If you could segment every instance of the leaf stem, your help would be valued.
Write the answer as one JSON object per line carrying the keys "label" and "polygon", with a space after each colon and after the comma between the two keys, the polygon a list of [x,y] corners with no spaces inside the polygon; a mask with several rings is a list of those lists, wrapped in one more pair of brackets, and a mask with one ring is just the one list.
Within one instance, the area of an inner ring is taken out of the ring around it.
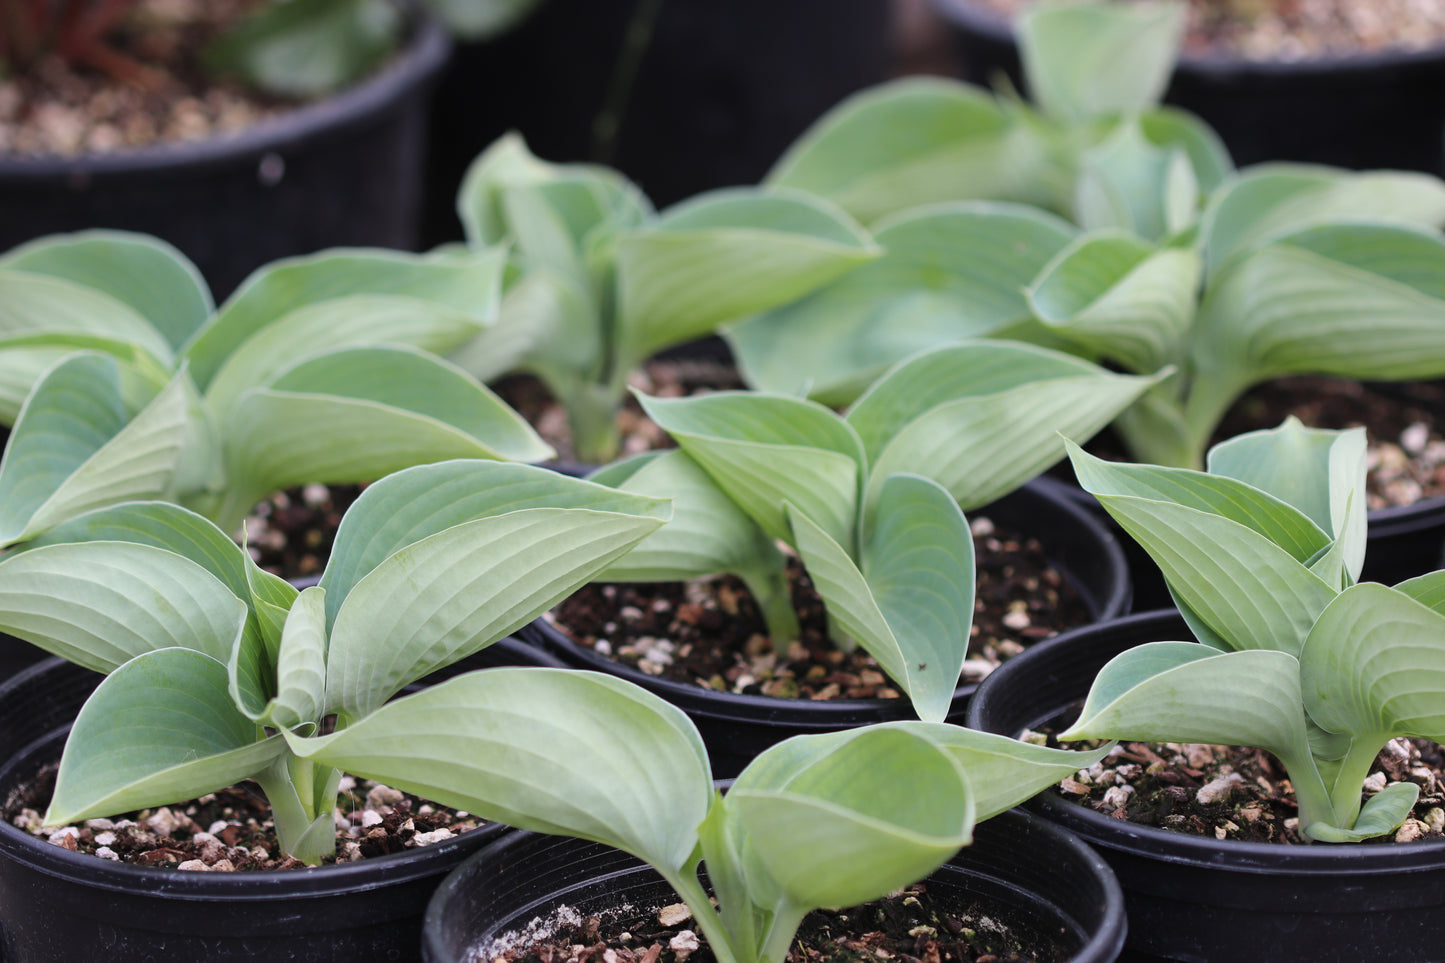
{"label": "leaf stem", "polygon": [[671,872],[659,867],[655,867],[692,911],[693,917],[704,934],[718,963],[754,963],[752,956],[740,956],[707,892],[696,875],[697,862],[692,862],[680,872]]}

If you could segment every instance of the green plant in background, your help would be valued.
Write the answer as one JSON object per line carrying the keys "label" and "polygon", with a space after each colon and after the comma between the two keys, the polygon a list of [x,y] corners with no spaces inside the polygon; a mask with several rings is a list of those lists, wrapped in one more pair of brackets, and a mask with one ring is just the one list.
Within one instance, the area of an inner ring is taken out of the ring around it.
{"label": "green plant in background", "polygon": [[278,262],[255,273],[217,312],[196,270],[175,249],[144,235],[92,232],[33,241],[0,258],[0,413],[15,423],[0,472],[0,545],[25,541],[71,515],[120,501],[155,498],[179,501],[233,532],[258,501],[278,489],[300,484],[368,481],[409,465],[458,457],[540,460],[552,454],[523,420],[476,380],[436,356],[473,338],[491,320],[500,288],[501,250],[444,259],[377,251],[336,251]]}
{"label": "green plant in background", "polygon": [[1026,345],[983,341],[934,349],[903,362],[878,381],[844,417],[810,400],[761,393],[723,392],[683,399],[638,397],[647,413],[676,440],[683,451],[613,466],[594,476],[632,491],[675,496],[675,523],[644,540],[601,577],[668,581],[729,571],[741,575],[757,596],[776,647],[784,651],[797,631],[775,538],[795,548],[826,606],[834,639],[864,647],[908,695],[920,719],[944,720],[967,652],[973,613],[975,568],[970,530],[963,513],[1004,496],[1063,456],[1059,431],[1087,439],[1148,387],[1150,379],[1114,374],[1069,356]]}
{"label": "green plant in background", "polygon": [[[408,30],[407,4],[392,0],[275,0],[261,5],[219,37],[203,53],[203,61],[213,73],[236,78],[261,91],[280,96],[303,98],[320,96],[364,78],[394,52]],[[135,0],[0,0],[0,74],[29,70],[46,55],[56,55],[72,65],[102,70],[120,81],[157,88],[164,80],[154,68],[124,55],[108,42],[140,5]],[[453,34],[475,41],[500,34],[525,17],[540,0],[426,0],[425,5]],[[130,29],[145,30],[145,23],[134,23]]]}
{"label": "green plant in background", "polygon": [[1038,3],[1019,21],[1018,34],[1026,82],[1036,109],[1008,90],[997,95],[967,84],[933,78],[896,80],[853,96],[822,117],[780,159],[764,183],[810,191],[834,201],[867,224],[912,207],[946,201],[981,199],[1021,202],[1053,211],[1087,227],[1124,226],[1153,238],[1176,228],[1233,167],[1220,140],[1204,123],[1186,112],[1158,106],[1174,63],[1184,23],[1183,3]]}
{"label": "green plant in background", "polygon": [[1391,785],[1362,804],[1364,779],[1387,741],[1403,735],[1445,741],[1445,571],[1395,585],[1355,584],[1365,550],[1364,431],[1312,431],[1291,420],[1278,428],[1239,436],[1209,450],[1209,472],[1103,462],[1074,447],[1069,452],[1081,483],[1159,565],[1171,593],[1198,642],[1162,641],[1134,647],[1109,662],[1096,678],[1079,720],[1059,738],[1114,738],[1253,746],[1272,752],[1284,765],[1298,800],[1301,834],[1308,839],[1346,843],[1390,832],[1407,817],[1419,793],[1413,782]]}
{"label": "green plant in background", "polygon": [[[301,591],[261,571],[224,532],[181,507],[162,502],[129,502],[73,518],[0,562],[0,628],[76,663],[108,674],[79,712],[64,752],[46,821],[55,824],[181,802],[251,777],[266,793],[283,850],[313,864],[335,850],[334,816],[340,771],[294,754],[288,736],[315,733],[330,718],[341,733],[366,719],[407,685],[466,658],[532,619],[665,521],[667,504],[528,466],[460,459],[400,471],[369,487],[345,515],[320,585]],[[416,741],[411,755],[425,758],[433,748]],[[443,710],[423,723],[436,728],[451,712]],[[506,711],[474,701],[468,711]]]}
{"label": "green plant in background", "polygon": [[[777,963],[783,959],[804,914],[816,907],[842,907],[873,900],[929,874],[970,841],[974,823],[1007,809],[1063,776],[1102,758],[1108,748],[1085,753],[1049,749],[939,723],[890,723],[836,733],[794,737],[766,750],[747,766],[724,797],[713,789],[707,753],[691,721],[681,711],[626,681],[591,672],[541,669],[494,669],[457,678],[388,705],[360,723],[332,736],[289,738],[299,756],[373,778],[520,828],[593,840],[629,852],[653,866],[684,900],[720,963]],[[716,905],[697,875],[704,865]]]}
{"label": "green plant in background", "polygon": [[450,358],[484,381],[516,369],[537,374],[567,410],[577,457],[588,462],[611,461],[619,447],[614,415],[624,399],[628,375],[648,357],[666,348],[711,334],[721,323],[792,301],[878,256],[870,236],[834,206],[799,192],[737,189],[707,193],[656,215],[642,193],[615,171],[599,166],[549,164],[532,157],[519,137],[510,134],[487,149],[472,165],[458,196],[458,210],[473,248],[511,243],[512,253],[508,287],[497,323]]}

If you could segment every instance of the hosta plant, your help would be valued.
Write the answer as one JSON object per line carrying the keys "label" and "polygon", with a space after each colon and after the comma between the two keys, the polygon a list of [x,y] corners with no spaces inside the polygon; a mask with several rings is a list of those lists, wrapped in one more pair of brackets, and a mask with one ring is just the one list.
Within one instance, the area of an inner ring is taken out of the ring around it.
{"label": "hosta plant", "polygon": [[[384,707],[368,719],[332,736],[288,737],[299,755],[319,763],[360,773],[516,827],[592,840],[627,851],[653,866],[685,901],[719,963],[781,963],[803,916],[816,907],[842,907],[873,900],[929,874],[970,841],[974,823],[1011,807],[1078,766],[1091,764],[1105,753],[1052,750],[940,723],[892,723],[835,733],[794,737],[758,755],[723,796],[714,790],[706,751],[696,729],[681,711],[626,681],[591,672],[541,669],[495,669],[460,677]],[[426,730],[425,752],[398,734]],[[703,867],[716,903],[698,876]]]}
{"label": "hosta plant", "polygon": [[875,226],[883,257],[792,305],[731,325],[726,332],[747,383],[767,390],[802,392],[832,404],[847,403],[880,367],[930,344],[986,335],[1032,341],[1145,375],[1172,365],[1175,373],[1123,414],[1114,427],[1137,460],[1197,469],[1224,413],[1248,388],[1283,375],[1311,374],[1381,381],[1445,376],[1445,237],[1445,184],[1430,175],[1396,172],[1354,172],[1296,165],[1262,165],[1228,178],[1211,198],[1199,221],[1157,244],[1120,227],[1081,232],[1058,219],[1028,207],[978,202],[920,207]]}
{"label": "hosta plant", "polygon": [[782,156],[765,183],[807,190],[833,200],[866,223],[918,205],[969,199],[1017,201],[1049,209],[1087,227],[1122,226],[1152,238],[1174,231],[1233,166],[1220,140],[1204,123],[1186,112],[1157,106],[1172,70],[1184,24],[1183,3],[1038,3],[1020,20],[1018,32],[1026,83],[1033,107],[1008,91],[997,95],[967,84],[933,78],[900,79],[857,94],[824,116]]}
{"label": "hosta plant", "polygon": [[277,262],[257,272],[217,311],[195,269],[174,249],[144,235],[92,232],[33,241],[0,258],[0,414],[15,421],[0,473],[0,545],[22,542],[71,515],[117,501],[160,498],[179,501],[233,532],[258,501],[274,490],[305,483],[363,482],[414,464],[460,457],[536,461],[552,454],[524,421],[484,386],[437,355],[473,338],[491,319],[500,287],[501,251],[441,259],[377,251],[345,250]]}
{"label": "hosta plant", "polygon": [[676,526],[655,533],[603,575],[608,578],[671,580],[729,571],[741,574],[758,595],[776,646],[783,652],[796,631],[783,581],[783,557],[770,542],[781,539],[797,552],[825,604],[834,639],[863,646],[907,694],[921,719],[944,719],[967,652],[973,613],[975,563],[969,526],[963,513],[1007,494],[1063,456],[1058,431],[1087,439],[1148,386],[1148,379],[1113,374],[1078,359],[1025,345],[985,341],[927,351],[894,367],[843,416],[812,401],[769,393],[723,392],[683,399],[639,398],[648,414],[676,440],[683,451],[609,469],[601,476],[631,491],[676,495]]}
{"label": "hosta plant", "polygon": [[1060,739],[1100,738],[1241,745],[1266,749],[1283,763],[1298,802],[1300,832],[1305,839],[1343,843],[1389,833],[1407,817],[1419,793],[1413,782],[1396,783],[1364,800],[1364,781],[1379,751],[1396,736],[1445,741],[1445,572],[1437,572],[1393,586],[1356,582],[1364,554],[1364,431],[1311,431],[1290,420],[1277,429],[1243,435],[1210,449],[1208,472],[1103,462],[1075,448],[1070,453],[1081,482],[1156,561],[1196,641],[1157,641],[1129,649],[1107,664],[1096,677],[1079,719]]}
{"label": "hosta plant", "polygon": [[[257,569],[242,549],[208,521],[167,502],[130,502],[78,516],[0,562],[0,629],[106,676],[80,710],[64,750],[46,821],[59,823],[186,801],[249,777],[264,789],[283,850],[311,864],[335,850],[334,812],[341,770],[296,753],[290,738],[332,727],[342,734],[365,721],[409,684],[476,652],[532,619],[664,521],[667,504],[528,466],[459,459],[405,470],[371,485],[346,514],[320,584],[302,591]],[[414,759],[435,752],[422,733],[454,715],[441,708],[416,723],[389,726],[389,734],[411,741]],[[466,703],[466,713],[508,712],[505,701]]]}
{"label": "hosta plant", "polygon": [[567,411],[576,455],[585,462],[609,462],[618,450],[615,414],[625,396],[627,379],[637,366],[658,351],[711,334],[719,324],[793,301],[878,255],[871,238],[840,209],[797,191],[741,189],[711,192],[656,214],[643,194],[614,170],[593,165],[555,165],[534,159],[516,134],[493,143],[473,164],[459,192],[458,210],[473,248],[511,243],[511,275],[497,325],[450,357],[484,381],[513,369],[538,375]]}

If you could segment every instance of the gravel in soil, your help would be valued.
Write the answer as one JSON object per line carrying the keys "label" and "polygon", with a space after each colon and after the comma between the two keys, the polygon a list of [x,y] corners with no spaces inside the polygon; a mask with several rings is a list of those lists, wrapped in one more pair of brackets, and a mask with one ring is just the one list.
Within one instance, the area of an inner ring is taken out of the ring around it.
{"label": "gravel in soil", "polygon": [[[1386,50],[1420,50],[1445,43],[1445,5],[1437,0],[1188,0],[1184,49],[1188,54],[1233,56],[1245,59],[1288,61],[1319,57],[1371,53]],[[1034,0],[976,0],[984,6],[1011,20]]]}
{"label": "gravel in soil", "polygon": [[[1061,963],[1069,954],[1058,942],[1021,922],[999,904],[946,897],[923,882],[862,906],[838,910],[815,910],[806,916],[785,959],[787,963],[876,963],[880,960],[896,960],[902,963]],[[558,911],[551,920],[537,927],[542,937],[477,949],[468,959],[470,963],[715,963],[716,958],[694,926],[687,905],[678,903],[641,911],[629,908],[605,915],[582,918],[569,908]]]}
{"label": "gravel in soil", "polygon": [[209,41],[266,0],[139,0],[107,39],[112,50],[140,66],[144,72],[126,83],[93,69],[71,65],[51,54],[28,70],[0,77],[0,154],[66,156],[131,149],[166,142],[194,141],[241,129],[295,105],[291,102],[254,94],[233,83],[212,81],[202,68],[199,55]]}
{"label": "gravel in soil", "polygon": [[[738,579],[730,577],[671,583],[593,583],[580,589],[547,615],[553,624],[580,644],[652,675],[722,691],[803,699],[898,698],[900,689],[861,648],[845,653],[829,640],[823,603],[795,559],[789,573],[802,636],[783,653],[775,653],[754,599]],[[996,529],[987,518],[972,519],[978,574],[970,651],[960,683],[974,683],[1029,644],[1092,620],[1085,602],[1046,557],[1039,541]]]}
{"label": "gravel in soil", "polygon": [[[91,819],[63,826],[45,826],[41,818],[53,790],[57,763],[42,769],[36,778],[14,790],[4,804],[3,817],[17,828],[66,849],[129,864],[205,872],[232,872],[300,868],[304,864],[282,853],[264,797],[253,784],[245,783],[172,806],[145,809],[110,818]],[[338,854],[327,863],[343,863],[435,844],[479,827],[481,820],[464,812],[433,804],[376,782],[343,776],[336,818]]]}
{"label": "gravel in soil", "polygon": [[[1199,744],[1122,742],[1106,759],[1061,781],[1055,790],[1062,798],[1118,819],[1192,835],[1257,842],[1301,843],[1295,797],[1284,769],[1272,755],[1260,749]],[[1430,740],[1397,738],[1389,742],[1377,758],[1365,785],[1366,798],[1396,782],[1415,782],[1421,794],[1410,816],[1395,834],[1366,841],[1371,844],[1445,838],[1445,750]],[[1026,733],[1025,740],[1058,747],[1050,732]],[[1070,743],[1076,748],[1089,743]]]}

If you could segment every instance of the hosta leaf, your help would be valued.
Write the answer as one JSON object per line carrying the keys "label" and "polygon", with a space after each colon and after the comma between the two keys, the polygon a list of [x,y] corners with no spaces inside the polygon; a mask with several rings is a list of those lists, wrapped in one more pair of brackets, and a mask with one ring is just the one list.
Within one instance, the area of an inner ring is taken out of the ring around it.
{"label": "hosta leaf", "polygon": [[311,98],[330,92],[367,76],[394,48],[403,26],[400,11],[382,0],[291,0],[282,4],[266,5],[231,28],[202,51],[208,69],[237,79],[272,94],[295,98]]}
{"label": "hosta leaf", "polygon": [[276,666],[276,695],[268,704],[258,721],[270,727],[289,730],[303,725],[320,723],[325,697],[327,649],[324,590],[314,586],[301,591],[291,607],[285,623]]}
{"label": "hosta leaf", "polygon": [[658,519],[618,513],[560,508],[536,508],[462,523],[392,553],[356,584],[340,605],[332,627],[327,662],[327,707],[357,718],[373,710],[408,683],[468,655],[524,625],[614,561],[660,524]]}
{"label": "hosta leaf", "polygon": [[484,328],[480,321],[451,307],[412,297],[389,295],[359,295],[334,298],[301,307],[274,321],[233,351],[211,382],[205,396],[215,410],[226,411],[244,390],[264,383],[306,358],[312,358],[339,349],[373,345],[408,346],[443,356],[473,338]]}
{"label": "hosta leaf", "polygon": [[1045,213],[1016,205],[972,203],[935,206],[906,214],[879,227],[876,238],[885,255],[802,300],[729,327],[725,333],[747,382],[756,388],[790,394],[808,394],[827,404],[847,404],[890,365],[920,350],[941,344],[991,334],[1030,315],[1022,291],[1075,233],[1067,224]]}
{"label": "hosta leaf", "polygon": [[39,334],[0,338],[0,424],[13,425],[27,397],[44,374],[68,356],[79,351],[108,354],[116,358],[121,364],[137,373],[139,382],[162,384],[171,376],[170,370],[140,348],[128,342],[85,335],[49,335]]}
{"label": "hosta leaf", "polygon": [[729,499],[691,458],[681,451],[648,453],[612,465],[589,476],[592,481],[642,495],[672,499],[673,517],[602,573],[598,579],[616,581],[667,581],[754,570],[761,566],[781,570],[785,562],[781,553],[751,518]]}
{"label": "hosta leaf", "polygon": [[1387,834],[1398,828],[1410,814],[1419,796],[1419,786],[1409,781],[1389,785],[1365,801],[1352,827],[1347,829],[1317,821],[1302,828],[1303,835],[1318,841],[1352,843]]}
{"label": "hosta leaf", "polygon": [[1433,229],[1445,224],[1445,184],[1435,177],[1415,172],[1387,171],[1351,172],[1329,167],[1287,164],[1256,165],[1232,178],[1211,201],[1202,228],[1210,276],[1235,255],[1267,241],[1305,228],[1335,222],[1366,221],[1420,226]]}
{"label": "hosta leaf", "polygon": [[537,7],[541,0],[455,0],[427,0],[427,5],[445,24],[450,32],[456,36],[469,41],[493,37],[506,31],[523,20]]}
{"label": "hosta leaf", "polygon": [[213,309],[211,294],[199,271],[183,254],[162,239],[143,234],[106,230],[92,230],[73,234],[49,236],[18,247],[0,259],[0,268],[9,268],[62,278],[105,293],[129,306],[163,335],[171,349],[178,349],[206,321]]}
{"label": "hosta leaf", "polygon": [[[231,507],[242,514],[269,491],[310,482],[334,483],[367,481],[414,464],[464,457],[539,460],[553,454],[523,419],[482,385],[440,359],[408,349],[379,347],[342,350],[304,362],[275,380],[267,389],[246,392],[230,412],[224,431],[238,502]],[[317,439],[316,425],[326,425],[325,439]]]}
{"label": "hosta leaf", "polygon": [[507,238],[508,232],[505,216],[501,209],[501,190],[504,185],[541,182],[552,176],[558,166],[533,157],[519,133],[510,132],[497,139],[475,158],[465,174],[456,199],[456,208],[469,245],[478,246],[497,244]]}
{"label": "hosta leaf", "polygon": [[47,818],[48,825],[118,814],[134,809],[172,803],[219,790],[259,771],[287,750],[280,736],[262,740],[255,724],[234,708],[228,695],[226,666],[209,656],[184,648],[168,648],[144,654],[120,667],[101,683],[79,712],[66,744]]}
{"label": "hosta leaf", "polygon": [[1216,132],[1205,122],[1193,113],[1165,106],[1161,106],[1138,114],[1136,119],[1144,135],[1150,143],[1163,148],[1183,150],[1188,159],[1188,166],[1202,191],[1212,194],[1234,170],[1232,159],[1226,146]]}
{"label": "hosta leaf", "polygon": [[1197,325],[1199,364],[1205,371],[1241,385],[1284,374],[1311,373],[1355,378],[1396,379],[1437,377],[1445,370],[1445,249],[1445,239],[1411,228],[1359,224],[1327,226],[1290,235],[1243,255],[1218,275],[1201,304]]}
{"label": "hosta leaf", "polygon": [[[868,728],[827,740],[826,752],[799,752],[812,747],[811,736],[798,737],[767,752],[788,754],[792,763],[786,777],[764,782],[745,770],[725,797],[724,804],[745,831],[749,853],[767,871],[789,902],[800,907],[843,907],[870,901],[928,875],[971,839],[974,815],[968,780],[954,759],[931,740],[903,728]],[[768,767],[767,775],[782,776],[777,767]]]}
{"label": "hosta leaf", "polygon": [[[1001,343],[995,346],[974,344],[941,349],[918,356],[892,370],[849,414],[849,423],[866,424],[870,435],[884,445],[873,458],[866,504],[870,513],[880,480],[898,472],[912,472],[938,481],[967,511],[1002,497],[1064,457],[1064,437],[1089,438],[1147,389],[1150,379],[1114,374],[1074,358],[1024,346]],[[981,376],[959,397],[938,401],[911,418],[897,417],[917,401],[925,404],[948,394],[940,389],[956,383],[956,375],[977,369],[982,363],[993,366],[993,376]]]}
{"label": "hosta leaf", "polygon": [[1396,585],[1395,589],[1439,613],[1445,614],[1445,569],[1407,580]]}
{"label": "hosta leaf", "polygon": [[268,325],[305,306],[335,298],[362,295],[387,295],[420,298],[484,322],[494,315],[500,294],[501,270],[505,255],[501,249],[485,249],[465,257],[345,249],[278,261],[252,274],[184,350],[197,383],[203,390],[234,351]]}
{"label": "hosta leaf", "polygon": [[1108,232],[1083,237],[1059,254],[1027,291],[1030,304],[1037,317],[1054,332],[1090,352],[1117,362],[1132,372],[1148,374],[1181,360],[1194,315],[1202,263],[1192,250],[1168,248],[1158,250],[1127,235]]}
{"label": "hosta leaf", "polygon": [[1445,616],[1399,591],[1373,583],[1361,583],[1342,592],[1321,614],[1308,635],[1300,656],[1301,687],[1309,715],[1326,730],[1376,736],[1380,744],[1395,736],[1415,736],[1438,741],[1445,740],[1445,702],[1439,694],[1445,690]]}
{"label": "hosta leaf", "polygon": [[550,383],[564,377],[596,378],[603,363],[602,328],[597,309],[582,282],[546,268],[534,268],[507,290],[495,323],[447,356],[450,361],[486,383],[516,369],[536,370]]}
{"label": "hosta leaf", "polygon": [[641,689],[617,679],[591,672],[527,668],[495,668],[466,674],[395,701],[334,735],[308,740],[287,736],[298,755],[520,828],[592,839],[625,850],[674,873],[688,861],[697,842],[696,830],[707,811],[712,792],[707,754],[695,729],[682,712]]}
{"label": "hosta leaf", "polygon": [[101,672],[109,672],[135,655],[155,649],[180,646],[202,652],[224,665],[246,621],[247,607],[206,570],[177,554],[147,545],[123,542],[98,542],[52,545],[20,553],[0,561],[0,628],[70,661]]}
{"label": "hosta leaf", "polygon": [[1199,205],[1200,189],[1187,153],[1180,147],[1161,147],[1149,141],[1137,119],[1125,119],[1105,139],[1082,154],[1074,199],[1075,219],[1087,230],[1119,228],[1156,241],[1185,229],[1193,219]]}
{"label": "hosta leaf", "polygon": [[866,233],[838,208],[800,192],[737,189],[710,192],[665,212],[651,229],[625,234],[618,241],[616,257],[621,326],[618,335],[623,350],[639,360],[665,348],[712,333],[719,324],[791,303],[881,254]]}
{"label": "hosta leaf", "polygon": [[127,342],[148,353],[164,366],[170,364],[174,353],[162,332],[131,305],[102,290],[61,277],[13,269],[0,269],[0,338],[34,335],[95,337],[114,342]]}
{"label": "hosta leaf", "polygon": [[1014,200],[1046,206],[1056,199],[1044,172],[1047,149],[1030,128],[1009,116],[988,92],[956,82],[934,78],[906,78],[855,94],[827,113],[785,152],[765,180],[768,185],[798,188],[832,200],[866,224],[886,214],[929,203],[972,198]]}
{"label": "hosta leaf", "polygon": [[198,401],[188,376],[183,372],[134,414],[125,401],[127,373],[106,355],[76,354],[65,359],[45,375],[27,401],[9,441],[0,475],[0,540],[9,543],[29,538],[77,514],[126,500],[162,497],[171,490],[187,431]]}
{"label": "hosta leaf", "polygon": [[965,520],[946,492],[924,479],[900,475],[883,487],[876,532],[868,539],[861,569],[840,545],[806,516],[790,512],[795,546],[827,608],[831,624],[866,649],[908,695],[916,713],[923,719],[942,720],[947,714],[966,653],[972,617],[973,581],[972,543]]}
{"label": "hosta leaf", "polygon": [[1078,721],[1059,737],[1063,739],[1098,738],[1253,746],[1271,751],[1290,767],[1309,763],[1306,722],[1299,695],[1299,660],[1280,651],[1258,650],[1223,653],[1193,642],[1153,642],[1129,649],[1106,664],[1095,680]]}
{"label": "hosta leaf", "polygon": [[827,408],[800,399],[739,392],[720,392],[708,395],[672,400],[638,395],[645,412],[678,441],[679,445],[707,472],[716,484],[772,537],[789,541],[791,533],[783,504],[787,503],[816,522],[835,541],[847,549],[853,545],[859,482],[864,456],[856,434]]}
{"label": "hosta leaf", "polygon": [[343,517],[320,585],[327,591],[328,626],[334,623],[337,609],[359,581],[392,554],[420,540],[477,518],[536,508],[575,508],[640,516],[664,521],[670,511],[665,500],[624,492],[541,468],[475,460],[457,460],[409,468],[386,476],[366,489]]}
{"label": "hosta leaf", "polygon": [[1050,4],[1034,8],[1020,17],[1017,28],[1019,51],[1030,95],[1048,115],[1066,121],[1086,121],[1099,116],[1141,110],[1160,102],[1169,79],[1184,31],[1184,7],[1174,4],[1115,5],[1105,4]]}

